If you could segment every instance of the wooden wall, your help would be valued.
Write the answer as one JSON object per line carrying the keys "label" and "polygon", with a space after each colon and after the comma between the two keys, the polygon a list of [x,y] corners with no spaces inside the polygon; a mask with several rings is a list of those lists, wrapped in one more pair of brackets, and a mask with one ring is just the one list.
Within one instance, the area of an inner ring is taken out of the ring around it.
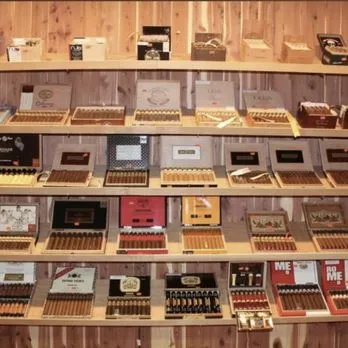
{"label": "wooden wall", "polygon": [[[135,56],[136,36],[141,30],[142,25],[172,25],[172,44],[174,56],[189,57],[190,45],[195,32],[221,32],[228,50],[228,55],[238,56],[240,39],[244,28],[252,22],[258,23],[264,28],[266,38],[274,45],[277,59],[279,57],[283,35],[302,34],[313,47],[317,46],[316,32],[342,33],[348,41],[348,3],[344,1],[300,1],[296,2],[278,1],[252,1],[248,2],[228,1],[174,1],[118,1],[80,1],[76,2],[64,1],[0,1],[0,54],[4,53],[5,47],[12,37],[42,37],[45,41],[45,52],[48,56],[57,55],[67,56],[67,44],[75,35],[107,36],[111,57]],[[228,80],[235,82],[237,108],[243,106],[241,90],[251,88],[277,89],[282,95],[287,108],[294,111],[299,100],[326,101],[333,104],[348,103],[348,77],[334,76],[264,73],[157,71],[76,71],[72,72],[0,72],[0,103],[18,104],[21,83],[67,83],[73,85],[72,106],[98,104],[122,104],[132,109],[135,104],[135,83],[138,78],[181,80],[181,102],[183,107],[193,108],[195,95],[194,82],[198,79]],[[0,347],[21,348],[102,348],[106,347],[129,348],[137,347],[136,339],[140,339],[141,348],[300,348],[346,348],[348,324],[338,324],[277,325],[272,333],[237,334],[235,327],[126,328],[34,327],[0,327]],[[116,273],[152,273],[153,277],[162,279],[166,271],[212,271],[222,278],[227,276],[226,263],[156,264],[143,264],[102,263],[96,264],[101,279]],[[247,197],[243,198],[227,197],[223,199],[224,224],[241,220],[245,207],[256,209],[270,209],[285,208],[293,220],[303,220],[300,204],[305,198]],[[50,169],[55,145],[61,142],[78,143],[82,142],[97,143],[97,164],[106,164],[106,136],[44,136],[44,167]],[[223,142],[268,142],[263,138],[214,137],[214,164],[223,164]],[[51,199],[42,197],[11,197],[12,200],[40,201],[42,220],[48,221]],[[39,278],[48,278],[56,265],[43,263],[39,267]],[[179,201],[172,198],[171,209],[172,223],[178,223]],[[158,137],[152,137],[152,164],[158,164]],[[314,161],[318,165],[317,138],[310,140]],[[117,207],[117,198],[112,198],[113,206]]]}

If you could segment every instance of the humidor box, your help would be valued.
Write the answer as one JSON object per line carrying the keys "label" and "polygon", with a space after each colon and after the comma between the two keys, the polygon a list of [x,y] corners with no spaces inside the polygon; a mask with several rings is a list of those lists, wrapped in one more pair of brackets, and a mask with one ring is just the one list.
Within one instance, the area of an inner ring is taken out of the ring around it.
{"label": "humidor box", "polygon": [[314,57],[314,51],[310,48],[306,42],[306,38],[303,36],[292,36],[286,35],[282,44],[281,59],[284,63],[305,64],[312,64]]}
{"label": "humidor box", "polygon": [[273,329],[273,320],[268,298],[265,288],[266,280],[266,272],[267,270],[265,262],[235,262],[229,264],[229,299],[231,308],[232,316],[236,318],[238,331],[247,331],[266,330],[268,331]]}
{"label": "humidor box", "polygon": [[274,294],[278,310],[279,316],[325,316],[330,314],[318,281],[316,261],[291,261],[277,262],[273,261],[271,264],[271,277]]}
{"label": "humidor box", "polygon": [[7,58],[9,62],[18,62],[37,61],[41,61],[42,57],[43,45],[41,38],[13,38],[11,43],[7,47]]}
{"label": "humidor box", "polygon": [[240,187],[263,187],[267,188],[272,187],[278,187],[272,174],[268,169],[266,160],[265,145],[261,143],[225,143],[225,159],[226,173],[229,183],[233,187],[237,186]]}
{"label": "humidor box", "polygon": [[340,111],[339,122],[342,128],[344,129],[348,129],[348,106],[346,105],[342,105]]}
{"label": "humidor box", "polygon": [[241,122],[239,114],[235,106],[234,83],[230,81],[195,81],[196,97],[196,101],[195,114],[197,125],[202,126],[217,126],[218,128],[222,128],[226,126],[241,126]]}
{"label": "humidor box", "polygon": [[51,225],[48,237],[45,244],[44,253],[57,254],[85,254],[104,253],[107,238],[108,228],[108,202],[106,199],[98,200],[61,200],[55,199],[52,204],[52,208]]}
{"label": "humidor box", "polygon": [[106,59],[107,47],[107,42],[105,37],[75,37],[69,45],[69,52],[70,60],[96,61],[103,61]]}
{"label": "humidor box", "polygon": [[106,310],[106,319],[151,319],[151,311],[150,280],[151,282],[150,276],[129,276],[121,275],[119,276],[110,276],[109,291]]}
{"label": "humidor box", "polygon": [[36,285],[36,267],[35,263],[6,262],[4,263],[0,263],[0,317],[6,317],[10,318],[17,317],[26,317],[28,313],[32,298]]}
{"label": "humidor box", "polygon": [[218,287],[213,273],[176,273],[174,274],[166,274],[165,281],[165,319],[213,319],[222,318],[222,311],[220,301],[220,291]]}
{"label": "humidor box", "polygon": [[348,250],[348,225],[345,217],[343,205],[336,203],[304,203],[303,208],[307,229],[312,239],[315,246],[318,251],[337,251]]}
{"label": "humidor box", "polygon": [[160,196],[122,196],[120,199],[120,232],[118,236],[117,247],[117,254],[168,254],[167,244],[166,223],[166,197]]}
{"label": "humidor box", "polygon": [[217,254],[226,253],[226,246],[221,224],[220,196],[182,196],[182,249],[184,254]]}
{"label": "humidor box", "polygon": [[338,34],[326,34],[319,33],[317,36],[321,48],[322,54],[322,63],[332,65],[348,65],[348,48],[346,45],[342,36]]}
{"label": "humidor box", "polygon": [[336,128],[336,124],[338,119],[338,115],[337,112],[330,108],[330,106],[326,103],[304,102],[300,102],[297,113],[297,120],[302,128],[323,128],[332,129]]}
{"label": "humidor box", "polygon": [[42,136],[35,134],[0,134],[0,186],[31,186],[35,185],[38,175],[41,171],[42,167]]}
{"label": "humidor box", "polygon": [[280,252],[297,251],[295,240],[290,231],[289,226],[289,219],[286,211],[281,210],[279,211],[246,211],[246,221],[253,252]]}
{"label": "humidor box", "polygon": [[89,184],[93,174],[96,149],[95,145],[89,144],[58,144],[56,149],[50,174],[43,186],[51,186],[68,187],[83,186],[87,187]]}
{"label": "humidor box", "polygon": [[160,159],[161,171],[160,175],[162,187],[217,187],[215,173],[213,169],[212,148],[212,137],[204,136],[205,137],[185,136],[161,136],[160,141],[161,150]]}
{"label": "humidor box", "polygon": [[222,42],[222,33],[195,33],[195,41],[191,45],[191,60],[202,61],[226,61],[226,48]]}
{"label": "humidor box", "polygon": [[80,267],[57,267],[52,283],[43,307],[42,316],[44,318],[88,318],[92,317],[95,293],[96,268]]}
{"label": "humidor box", "polygon": [[72,125],[125,125],[125,106],[80,106],[75,109],[70,121]]}
{"label": "humidor box", "polygon": [[299,141],[270,141],[269,144],[270,154],[272,169],[278,182],[281,187],[297,187],[301,188],[314,187],[323,187],[324,183],[317,175],[312,165],[310,152],[308,144],[306,141]]}
{"label": "humidor box", "polygon": [[180,81],[164,80],[137,80],[136,89],[136,109],[134,113],[133,126],[178,126],[182,125],[182,118],[180,106]]}
{"label": "humidor box", "polygon": [[107,137],[107,162],[108,170],[107,170],[104,182],[104,186],[127,186],[146,187],[149,183],[149,164],[150,150],[149,137],[145,135],[112,135]]}

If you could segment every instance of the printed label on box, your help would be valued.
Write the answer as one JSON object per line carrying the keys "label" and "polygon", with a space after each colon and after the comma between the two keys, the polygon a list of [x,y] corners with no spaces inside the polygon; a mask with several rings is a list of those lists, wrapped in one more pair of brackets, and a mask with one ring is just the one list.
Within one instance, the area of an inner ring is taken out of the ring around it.
{"label": "printed label on box", "polygon": [[173,151],[173,159],[176,160],[200,160],[201,156],[200,150],[200,146],[191,146],[179,145],[175,145],[172,147]]}
{"label": "printed label on box", "polygon": [[31,263],[25,262],[24,263],[18,262],[4,262],[0,264],[0,283],[35,283],[35,263]]}
{"label": "printed label on box", "polygon": [[315,261],[283,261],[281,262],[271,262],[271,276],[273,284],[305,284],[318,283]]}
{"label": "printed label on box", "polygon": [[141,160],[141,145],[117,145],[116,148],[116,160]]}

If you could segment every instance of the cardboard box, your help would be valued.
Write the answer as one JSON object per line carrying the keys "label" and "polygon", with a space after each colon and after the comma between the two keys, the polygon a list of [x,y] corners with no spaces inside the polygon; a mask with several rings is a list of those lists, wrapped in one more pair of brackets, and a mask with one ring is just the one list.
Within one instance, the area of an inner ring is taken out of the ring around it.
{"label": "cardboard box", "polygon": [[342,36],[338,34],[326,34],[318,33],[317,36],[321,48],[322,54],[322,63],[332,65],[348,65],[348,48],[346,45]]}
{"label": "cardboard box", "polygon": [[69,45],[69,52],[70,60],[96,61],[103,61],[106,59],[107,49],[107,42],[105,37],[75,37]]}
{"label": "cardboard box", "polygon": [[7,57],[9,62],[20,62],[37,61],[41,61],[42,59],[43,45],[43,41],[39,38],[13,38],[11,44],[7,48]]}
{"label": "cardboard box", "polygon": [[330,106],[326,103],[300,102],[297,113],[297,120],[302,128],[323,128],[332,129],[336,128],[336,124],[338,119],[338,115],[337,112],[330,108]]}
{"label": "cardboard box", "polygon": [[125,125],[125,106],[80,106],[75,109],[70,121],[72,125]]}
{"label": "cardboard box", "polygon": [[191,60],[204,61],[226,61],[226,48],[222,42],[222,34],[218,33],[195,33],[195,41],[191,45]]}
{"label": "cardboard box", "polygon": [[342,128],[344,129],[348,129],[348,106],[346,105],[342,105],[341,108],[339,118],[339,122]]}
{"label": "cardboard box", "polygon": [[313,63],[314,55],[314,51],[307,45],[305,36],[295,36],[285,35],[284,38],[283,45],[282,43],[281,59],[284,63],[305,64],[309,64]]}

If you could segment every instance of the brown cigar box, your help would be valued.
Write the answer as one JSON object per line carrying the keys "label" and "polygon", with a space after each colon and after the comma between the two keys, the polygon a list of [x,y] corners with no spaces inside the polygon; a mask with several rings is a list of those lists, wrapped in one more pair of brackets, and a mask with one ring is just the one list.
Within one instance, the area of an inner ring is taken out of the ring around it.
{"label": "brown cigar box", "polygon": [[80,106],[75,109],[70,121],[72,125],[125,125],[125,106]]}
{"label": "brown cigar box", "polygon": [[323,128],[332,129],[336,128],[337,121],[338,119],[338,115],[336,111],[332,110],[328,104],[324,103],[302,102],[299,105],[297,113],[297,120],[302,128]]}
{"label": "brown cigar box", "polygon": [[69,45],[70,60],[96,61],[103,61],[106,59],[107,51],[107,42],[105,37],[75,37]]}
{"label": "brown cigar box", "polygon": [[43,47],[43,40],[40,38],[13,38],[11,43],[7,47],[7,58],[9,62],[26,62],[41,61],[42,57]]}
{"label": "brown cigar box", "polygon": [[322,63],[332,65],[348,65],[348,49],[343,38],[341,34],[328,34],[318,33],[317,36],[321,48],[322,54]]}
{"label": "brown cigar box", "polygon": [[222,34],[218,33],[195,33],[195,41],[191,45],[191,60],[202,61],[226,61],[226,48],[222,42]]}
{"label": "brown cigar box", "polygon": [[339,121],[340,124],[343,129],[348,129],[348,106],[346,105],[342,105],[341,107]]}
{"label": "brown cigar box", "polygon": [[282,43],[281,59],[284,63],[305,64],[312,64],[314,57],[314,50],[307,45],[305,36],[295,36],[285,35],[284,38],[283,45]]}

